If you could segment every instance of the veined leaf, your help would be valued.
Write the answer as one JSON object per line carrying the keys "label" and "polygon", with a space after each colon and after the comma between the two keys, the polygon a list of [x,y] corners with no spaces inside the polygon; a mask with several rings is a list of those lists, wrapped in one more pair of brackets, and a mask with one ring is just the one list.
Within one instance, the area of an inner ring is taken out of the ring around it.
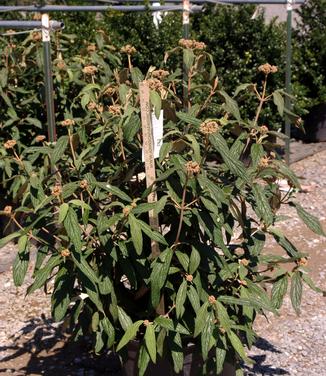
{"label": "veined leaf", "polygon": [[176,114],[179,119],[188,124],[194,125],[198,127],[199,127],[202,122],[202,121],[193,116],[190,115],[186,113],[181,112],[177,112]]}
{"label": "veined leaf", "polygon": [[150,356],[148,352],[147,348],[144,343],[140,348],[138,358],[138,375],[140,376],[144,376],[145,373],[148,365],[150,361]]}
{"label": "veined leaf", "polygon": [[288,287],[288,278],[287,274],[280,278],[274,283],[271,294],[271,299],[273,304],[276,309],[279,309],[281,306]]}
{"label": "veined leaf", "polygon": [[225,111],[233,115],[236,120],[241,121],[240,111],[239,110],[237,102],[226,93],[225,91],[221,90],[220,89],[219,94],[224,98],[225,102],[225,103],[223,107]]}
{"label": "veined leaf", "polygon": [[32,293],[39,288],[43,286],[46,281],[51,275],[52,270],[62,262],[62,259],[60,255],[54,255],[56,256],[52,256],[44,267],[38,270],[35,274],[35,278],[33,284],[28,288],[27,293],[30,294]]}
{"label": "veined leaf", "polygon": [[324,231],[320,222],[317,217],[307,212],[300,204],[292,202],[291,204],[296,208],[298,214],[302,221],[306,224],[309,229],[318,235],[322,236],[326,236],[325,231]]}
{"label": "veined leaf", "polygon": [[125,311],[119,306],[117,306],[118,314],[118,318],[121,326],[125,332],[127,331],[130,326],[132,326],[133,323],[131,319]]}
{"label": "veined leaf", "polygon": [[177,318],[183,317],[182,316],[185,310],[184,305],[186,299],[187,293],[187,283],[185,279],[184,279],[181,284],[178,290],[176,298],[176,312]]}
{"label": "veined leaf", "polygon": [[132,199],[124,192],[119,188],[111,185],[112,184],[107,184],[106,187],[112,194],[118,197],[123,200],[128,202],[132,202]]}
{"label": "veined leaf", "polygon": [[273,101],[274,103],[277,107],[279,113],[282,118],[284,113],[284,108],[285,104],[284,103],[284,99],[282,95],[279,91],[274,91],[272,95],[273,95]]}
{"label": "veined leaf", "polygon": [[208,355],[209,349],[210,351],[212,340],[211,342],[214,325],[214,316],[212,312],[209,312],[209,313],[201,334],[201,345],[203,360],[206,361]]}
{"label": "veined leaf", "polygon": [[81,231],[78,220],[77,215],[74,210],[70,207],[69,208],[64,221],[64,226],[66,230],[68,236],[71,241],[74,245],[77,251],[81,251],[82,246],[81,237]]}
{"label": "veined leaf", "polygon": [[205,302],[200,308],[197,313],[196,319],[195,320],[195,324],[194,337],[196,337],[201,333],[203,329],[208,316],[208,310],[207,310],[209,303],[207,302]]}
{"label": "veined leaf", "polygon": [[156,363],[156,339],[154,326],[153,324],[149,324],[146,328],[146,330],[144,338],[147,349],[151,359],[153,363]]}
{"label": "veined leaf", "polygon": [[189,265],[189,274],[191,274],[192,275],[198,268],[200,264],[200,255],[196,248],[194,247],[192,247],[192,251],[190,256]]}
{"label": "veined leaf", "polygon": [[295,271],[292,276],[291,280],[291,284],[290,295],[292,305],[297,314],[301,313],[300,312],[300,308],[302,296],[302,281],[301,272],[299,271]]}
{"label": "veined leaf", "polygon": [[125,333],[119,343],[116,350],[117,352],[120,350],[132,340],[134,339],[138,331],[140,326],[143,324],[143,320],[139,320],[135,322],[130,326],[128,327]]}
{"label": "veined leaf", "polygon": [[255,196],[255,202],[257,206],[256,209],[257,209],[257,213],[263,220],[267,226],[271,225],[273,222],[274,216],[268,201],[266,197],[263,189],[262,186],[261,186],[257,184],[253,184],[252,188],[254,196]]}
{"label": "veined leaf", "polygon": [[142,252],[143,246],[143,240],[140,223],[139,222],[132,213],[129,213],[128,218],[128,222],[130,226],[131,235],[134,246],[137,253],[139,256]]}
{"label": "veined leaf", "polygon": [[246,354],[243,346],[240,340],[236,334],[232,331],[231,331],[227,333],[227,334],[232,346],[234,349],[245,362],[249,364],[252,364],[253,362],[252,360],[248,358]]}
{"label": "veined leaf", "polygon": [[59,210],[59,214],[58,223],[62,223],[66,217],[67,213],[68,213],[69,205],[66,203],[64,203],[60,205]]}

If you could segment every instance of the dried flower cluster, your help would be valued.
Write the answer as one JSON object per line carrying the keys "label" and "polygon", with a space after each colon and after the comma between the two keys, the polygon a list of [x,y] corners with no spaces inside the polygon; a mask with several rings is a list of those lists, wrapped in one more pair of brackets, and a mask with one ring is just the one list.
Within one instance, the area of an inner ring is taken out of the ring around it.
{"label": "dried flower cluster", "polygon": [[156,90],[160,91],[164,88],[162,83],[159,79],[153,78],[154,79],[150,79],[147,81],[150,89],[152,90]]}
{"label": "dried flower cluster", "polygon": [[56,196],[60,196],[62,192],[62,187],[59,185],[55,185],[52,189],[51,191],[52,195]]}
{"label": "dried flower cluster", "polygon": [[41,32],[36,32],[36,31],[32,33],[32,40],[35,42],[40,41],[42,39],[42,35]]}
{"label": "dried flower cluster", "polygon": [[186,170],[189,175],[196,174],[198,174],[200,171],[200,166],[197,162],[193,161],[190,161],[185,164]]}
{"label": "dried flower cluster", "polygon": [[17,144],[16,140],[9,140],[5,142],[4,145],[5,149],[11,149]]}
{"label": "dried flower cluster", "polygon": [[116,91],[116,88],[114,87],[108,87],[104,92],[105,96],[106,95],[112,96]]}
{"label": "dried flower cluster", "polygon": [[129,206],[125,206],[127,207],[124,207],[122,212],[123,212],[124,217],[127,217],[129,214],[131,210],[131,207]]}
{"label": "dried flower cluster", "polygon": [[10,205],[6,206],[5,207],[3,210],[4,214],[8,216],[10,216],[12,212],[12,206],[8,206]]}
{"label": "dried flower cluster", "polygon": [[189,274],[186,275],[186,279],[188,282],[192,282],[193,280],[193,275]]}
{"label": "dried flower cluster", "polygon": [[121,109],[119,105],[111,105],[110,107],[109,105],[108,111],[110,114],[115,115],[120,115],[121,113]]}
{"label": "dried flower cluster", "polygon": [[62,249],[60,253],[62,257],[69,257],[70,256],[70,252],[69,249]]}
{"label": "dried flower cluster", "polygon": [[90,65],[89,66],[85,66],[82,70],[84,74],[89,75],[94,75],[98,70],[96,66]]}
{"label": "dried flower cluster", "polygon": [[71,126],[75,124],[75,121],[72,119],[66,119],[62,121],[61,124],[62,126],[66,127]]}
{"label": "dried flower cluster", "polygon": [[37,142],[41,142],[45,140],[46,138],[46,136],[44,135],[38,135],[35,137],[35,141]]}
{"label": "dried flower cluster", "polygon": [[85,179],[84,179],[80,182],[79,186],[80,184],[80,188],[85,189],[87,189],[89,185],[87,180]]}
{"label": "dried flower cluster", "polygon": [[64,60],[60,59],[57,63],[57,65],[56,63],[58,69],[60,70],[64,70],[66,68],[66,64],[65,64]]}
{"label": "dried flower cluster", "polygon": [[262,125],[259,130],[262,135],[265,134],[267,134],[269,130],[267,126],[266,125]]}
{"label": "dried flower cluster", "polygon": [[129,55],[132,55],[136,53],[136,49],[132,45],[128,44],[124,46],[123,46],[120,51],[123,53],[125,53]]}
{"label": "dried flower cluster", "polygon": [[211,294],[208,298],[208,300],[210,304],[214,304],[216,302],[216,298],[212,295]]}
{"label": "dried flower cluster", "polygon": [[199,42],[195,40],[185,39],[184,40],[183,38],[179,40],[179,44],[181,47],[191,49],[195,49],[202,50],[206,48],[206,46],[204,42]]}
{"label": "dried flower cluster", "polygon": [[259,162],[259,167],[262,168],[267,168],[269,166],[270,160],[267,156],[265,156],[261,158]]}
{"label": "dried flower cluster", "polygon": [[219,127],[218,123],[215,121],[207,120],[202,123],[201,124],[199,128],[200,132],[206,135],[209,135],[214,133],[218,131]]}
{"label": "dried flower cluster", "polygon": [[156,70],[152,72],[152,76],[155,78],[162,80],[163,79],[169,75],[169,72],[165,70],[161,69],[157,70]]}
{"label": "dried flower cluster", "polygon": [[266,75],[270,74],[271,73],[276,73],[278,70],[277,66],[271,65],[267,63],[264,64],[258,67],[258,71],[262,72],[263,73]]}

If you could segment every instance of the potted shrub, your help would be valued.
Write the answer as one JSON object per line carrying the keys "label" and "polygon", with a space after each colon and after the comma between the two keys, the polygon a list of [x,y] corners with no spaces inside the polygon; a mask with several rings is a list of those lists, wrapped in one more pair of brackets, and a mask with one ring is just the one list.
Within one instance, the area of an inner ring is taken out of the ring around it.
{"label": "potted shrub", "polygon": [[[219,88],[215,67],[202,42],[181,40],[176,52],[182,50],[186,72],[186,82],[181,77],[181,71],[171,72],[151,67],[145,76],[132,65],[132,55],[137,51],[131,46],[125,46],[121,52],[127,55],[128,67],[113,70],[94,45],[86,55],[74,58],[57,67],[65,87],[80,88],[73,100],[68,94],[64,117],[59,124],[61,135],[55,145],[48,144],[42,136],[35,138],[39,145],[25,146],[14,139],[5,141],[2,155],[20,171],[15,177],[18,207],[7,206],[2,212],[19,227],[18,231],[1,240],[1,245],[12,239],[18,239],[18,252],[13,268],[14,281],[19,286],[23,282],[29,262],[31,242],[38,244],[33,283],[28,290],[28,294],[53,281],[52,313],[55,320],[70,322],[75,339],[91,334],[95,353],[110,349],[122,357],[127,374],[143,375],[157,362],[161,367],[170,366],[169,374],[217,374],[229,372],[224,365],[231,364],[231,374],[241,374],[242,362],[251,362],[244,350],[256,341],[253,326],[256,315],[268,311],[277,312],[291,282],[290,292],[294,310],[299,311],[303,282],[317,290],[307,273],[307,255],[299,251],[276,226],[280,218],[276,213],[282,204],[295,205],[299,215],[313,231],[325,235],[318,220],[293,201],[292,193],[300,185],[294,174],[273,151],[268,136],[274,133],[259,120],[262,109],[272,98],[282,116],[284,111],[282,91],[268,93],[267,79],[278,70],[267,63],[259,67],[262,79],[260,84],[244,84],[237,89],[233,98]],[[164,136],[159,155],[155,162],[156,176],[155,184],[147,188],[142,159],[142,139],[139,97],[139,83],[144,80],[149,84],[151,104],[156,117],[164,110]],[[257,110],[252,119],[243,119],[235,97],[246,93],[257,97]],[[267,236],[272,236],[284,250],[284,256],[269,254],[264,248]],[[291,189],[284,195],[276,182],[280,178],[288,180]],[[149,225],[149,212],[158,217],[159,227],[155,229]],[[153,190],[158,200],[148,203],[148,198]],[[23,213],[24,219],[20,224],[15,217]],[[128,367],[132,359],[138,370]],[[157,246],[155,255],[152,246],[154,241]],[[183,87],[186,95],[182,98]]]}

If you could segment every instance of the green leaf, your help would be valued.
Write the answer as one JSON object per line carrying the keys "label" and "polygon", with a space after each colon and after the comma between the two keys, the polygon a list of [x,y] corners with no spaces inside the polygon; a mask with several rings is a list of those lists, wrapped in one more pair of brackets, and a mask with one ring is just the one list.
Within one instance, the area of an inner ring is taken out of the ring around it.
{"label": "green leaf", "polygon": [[209,312],[208,316],[202,331],[201,336],[201,343],[202,355],[204,362],[207,360],[209,349],[210,351],[212,340],[212,335],[214,327],[214,322],[213,324],[214,317],[212,312]]}
{"label": "green leaf", "polygon": [[135,67],[132,67],[131,70],[131,75],[133,83],[137,86],[138,86],[140,82],[144,80],[144,77],[142,73],[139,68]]}
{"label": "green leaf", "polygon": [[118,197],[123,200],[131,203],[132,201],[132,200],[127,194],[117,187],[113,186],[109,184],[107,184],[106,187],[112,194]]}
{"label": "green leaf", "polygon": [[59,210],[59,214],[58,223],[62,223],[66,217],[67,213],[68,213],[69,205],[66,203],[64,203],[60,205]]}
{"label": "green leaf", "polygon": [[143,246],[143,239],[141,229],[139,222],[132,213],[129,213],[128,218],[128,222],[130,226],[130,230],[133,244],[138,255],[142,254]]}
{"label": "green leaf", "polygon": [[96,311],[95,311],[92,317],[91,324],[92,331],[95,332],[97,331],[99,324],[99,313]]}
{"label": "green leaf", "polygon": [[205,302],[200,308],[197,313],[195,321],[194,337],[196,337],[201,333],[203,329],[205,324],[208,317],[208,313],[207,309],[209,304],[208,302]]}
{"label": "green leaf", "polygon": [[183,368],[184,358],[182,343],[180,334],[178,333],[174,333],[170,336],[171,340],[170,346],[171,350],[171,353],[173,361],[174,367],[174,371],[177,373],[181,372]]}
{"label": "green leaf", "polygon": [[225,91],[221,90],[220,89],[219,94],[224,98],[225,102],[223,106],[224,110],[234,116],[236,120],[241,121],[240,111],[239,110],[237,102],[228,95]]}
{"label": "green leaf", "polygon": [[138,220],[137,220],[143,232],[151,239],[162,244],[167,245],[167,243],[164,237],[159,232],[152,230],[150,226],[146,223],[144,221]]}
{"label": "green leaf", "polygon": [[236,89],[234,93],[234,97],[236,97],[240,92],[245,90],[250,87],[251,89],[254,85],[251,83],[246,83],[239,85]]}
{"label": "green leaf", "polygon": [[129,327],[133,324],[131,319],[123,309],[119,306],[117,306],[118,313],[118,317],[120,324],[124,331],[127,331]]}
{"label": "green leaf", "polygon": [[297,314],[301,313],[300,312],[300,308],[302,296],[302,281],[301,272],[299,271],[295,271],[292,276],[291,280],[291,284],[290,295],[292,305]]}
{"label": "green leaf", "polygon": [[189,268],[189,258],[187,254],[183,252],[179,251],[175,251],[175,255],[177,256],[178,260],[182,266],[185,272],[187,272]]}
{"label": "green leaf", "polygon": [[77,215],[74,210],[70,207],[69,208],[64,221],[64,226],[66,230],[68,237],[75,247],[77,251],[81,251],[82,246],[81,237],[81,230],[79,224]]}
{"label": "green leaf", "polygon": [[150,324],[146,327],[146,330],[144,338],[147,349],[151,359],[153,363],[156,363],[156,341],[154,325]]}
{"label": "green leaf", "polygon": [[121,339],[118,345],[116,350],[117,352],[120,350],[132,340],[135,338],[140,326],[143,324],[143,320],[138,320],[130,326],[127,329],[125,333]]}
{"label": "green leaf", "polygon": [[278,244],[284,249],[285,249],[288,255],[294,258],[298,258],[300,257],[300,253],[299,252],[296,248],[283,234],[279,229],[273,228],[269,228],[269,233],[271,233]]}
{"label": "green leaf", "polygon": [[21,286],[23,283],[28,269],[29,259],[29,253],[26,249],[26,244],[25,247],[23,251],[18,252],[14,261],[13,266],[13,278],[15,286]]}
{"label": "green leaf", "polygon": [[195,125],[197,127],[199,127],[201,125],[202,121],[193,116],[190,115],[186,113],[181,112],[177,112],[176,115],[179,119],[188,124]]}
{"label": "green leaf", "polygon": [[155,116],[158,120],[159,119],[162,106],[162,101],[160,95],[154,90],[150,90],[150,101],[154,108]]}
{"label": "green leaf", "polygon": [[224,348],[216,347],[215,353],[216,359],[216,370],[215,368],[216,375],[218,375],[222,373],[226,356],[226,351]]}
{"label": "green leaf", "polygon": [[183,50],[183,62],[187,70],[189,71],[192,66],[194,62],[195,57],[194,52],[190,49],[187,48]]}
{"label": "green leaf", "polygon": [[227,334],[233,348],[246,363],[251,364],[254,362],[246,356],[245,350],[240,340],[236,334],[232,331],[229,331]]}
{"label": "green leaf", "polygon": [[150,278],[151,290],[151,299],[152,305],[155,309],[158,305],[160,300],[161,290],[165,284],[166,280],[169,270],[173,252],[169,247],[157,258],[155,260]]}
{"label": "green leaf", "polygon": [[284,113],[284,108],[285,104],[284,103],[284,99],[282,95],[279,91],[274,91],[272,95],[273,95],[273,101],[274,103],[277,107],[279,113],[282,118]]}
{"label": "green leaf", "polygon": [[300,204],[292,202],[291,204],[296,208],[298,215],[301,219],[307,226],[309,229],[318,235],[322,236],[326,236],[325,231],[324,231],[320,222],[317,217],[307,212]]}
{"label": "green leaf", "polygon": [[271,294],[271,299],[273,304],[276,309],[279,309],[281,306],[288,287],[288,278],[287,274],[280,278],[274,283]]}
{"label": "green leaf", "polygon": [[145,373],[147,368],[150,361],[150,356],[148,352],[147,348],[145,345],[141,345],[139,352],[138,359],[138,376],[144,376]]}
{"label": "green leaf", "polygon": [[198,268],[200,264],[200,255],[198,251],[197,251],[195,247],[192,247],[192,251],[190,256],[189,267],[189,274],[194,274],[194,273]]}
{"label": "green leaf", "polygon": [[181,284],[178,290],[176,297],[176,312],[177,318],[183,317],[182,316],[185,310],[184,304],[186,299],[187,293],[187,281],[184,279]]}
{"label": "green leaf", "polygon": [[106,317],[105,317],[101,320],[100,324],[104,331],[107,335],[108,336],[107,347],[110,348],[114,345],[115,341],[115,330],[109,319]]}
{"label": "green leaf", "polygon": [[187,294],[189,300],[193,308],[195,313],[197,313],[200,308],[200,301],[199,296],[194,286],[192,285],[190,285],[188,289]]}
{"label": "green leaf", "polygon": [[97,354],[101,351],[104,346],[103,335],[102,337],[102,332],[96,332],[96,340],[94,348],[95,353]]}
{"label": "green leaf", "polygon": [[64,153],[67,147],[68,143],[68,136],[61,136],[56,143],[53,150],[52,151],[51,155],[52,159],[52,161],[54,164],[58,162],[62,157],[65,153]]}
{"label": "green leaf", "polygon": [[210,140],[212,144],[215,148],[221,155],[225,163],[232,173],[241,178],[247,183],[252,183],[248,176],[245,168],[243,164],[240,160],[235,159],[229,149],[225,140],[219,133],[215,133],[210,136]]}
{"label": "green leaf", "polygon": [[38,270],[35,274],[35,278],[33,284],[28,288],[27,293],[30,294],[32,293],[39,288],[43,286],[47,279],[50,278],[52,270],[62,262],[62,259],[60,255],[54,255],[56,256],[52,256],[44,267]]}
{"label": "green leaf", "polygon": [[252,190],[255,198],[256,212],[264,222],[267,226],[269,226],[273,223],[274,217],[273,213],[270,206],[263,189],[263,187],[257,184],[253,184],[252,186]]}
{"label": "green leaf", "polygon": [[0,248],[4,247],[6,244],[18,237],[21,236],[22,232],[20,230],[19,232],[15,232],[10,234],[5,237],[0,239]]}

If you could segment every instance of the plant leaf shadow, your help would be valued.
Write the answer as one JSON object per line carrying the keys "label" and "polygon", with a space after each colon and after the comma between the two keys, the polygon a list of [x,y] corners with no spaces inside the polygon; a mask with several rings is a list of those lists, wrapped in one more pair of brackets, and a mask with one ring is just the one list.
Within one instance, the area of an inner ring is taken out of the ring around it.
{"label": "plant leaf shadow", "polygon": [[102,356],[97,356],[91,353],[91,346],[89,340],[74,342],[68,340],[67,335],[64,335],[63,325],[54,323],[51,319],[46,318],[43,316],[40,318],[34,318],[26,322],[26,325],[14,336],[8,339],[9,344],[4,346],[0,346],[0,354],[5,354],[0,357],[0,375],[37,375],[56,376],[60,375],[71,376],[97,376],[101,375],[110,376],[121,376],[121,367],[117,356],[110,354],[106,354]]}

